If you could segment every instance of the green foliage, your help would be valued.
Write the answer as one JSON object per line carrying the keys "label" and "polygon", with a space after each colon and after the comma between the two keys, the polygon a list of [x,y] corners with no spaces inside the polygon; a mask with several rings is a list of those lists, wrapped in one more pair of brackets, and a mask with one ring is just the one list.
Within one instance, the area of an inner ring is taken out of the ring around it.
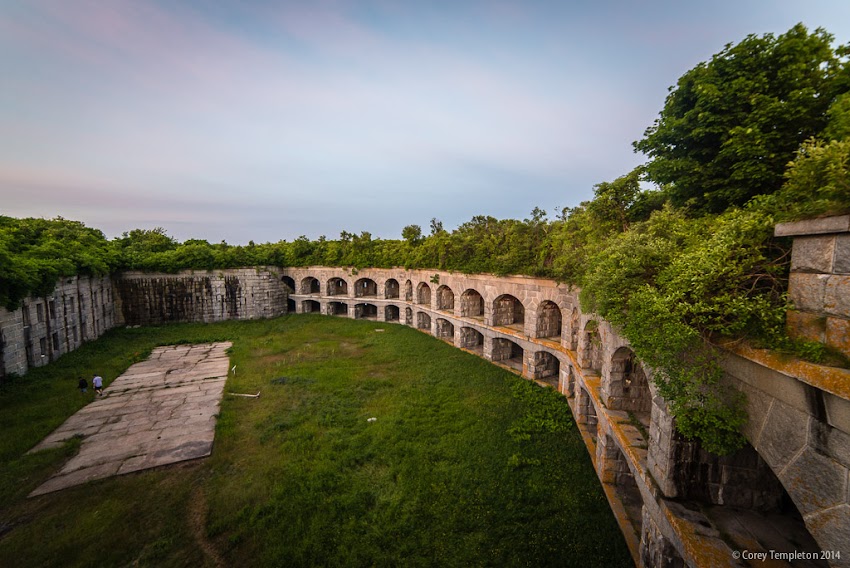
{"label": "green foliage", "polygon": [[780,189],[786,164],[803,141],[821,132],[826,124],[827,110],[838,95],[850,91],[849,71],[842,47],[836,50],[831,47],[832,36],[819,28],[811,34],[799,23],[783,35],[749,36],[736,45],[728,45],[708,62],[700,64],[683,75],[669,95],[659,117],[634,147],[651,158],[645,169],[649,180],[667,186],[668,194],[675,204],[703,212],[721,212],[731,205],[742,205],[756,195],[774,193]]}

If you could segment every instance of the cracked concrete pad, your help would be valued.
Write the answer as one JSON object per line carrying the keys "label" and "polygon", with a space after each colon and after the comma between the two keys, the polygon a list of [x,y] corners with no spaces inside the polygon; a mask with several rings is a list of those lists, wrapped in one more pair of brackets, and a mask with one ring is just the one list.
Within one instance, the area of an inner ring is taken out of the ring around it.
{"label": "cracked concrete pad", "polygon": [[76,435],[84,436],[79,453],[67,462],[60,471],[29,495],[36,496],[111,476],[208,456],[212,450],[216,417],[230,365],[225,351],[232,344],[223,342],[203,345],[157,347],[148,360],[133,365],[104,390],[104,397],[94,401],[79,411],[36,446],[31,452],[58,446]]}

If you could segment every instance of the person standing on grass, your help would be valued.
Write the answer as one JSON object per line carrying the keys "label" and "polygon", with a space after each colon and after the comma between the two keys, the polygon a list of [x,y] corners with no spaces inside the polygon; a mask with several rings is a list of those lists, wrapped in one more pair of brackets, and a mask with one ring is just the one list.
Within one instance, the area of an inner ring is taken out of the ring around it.
{"label": "person standing on grass", "polygon": [[87,393],[88,384],[85,378],[81,377],[78,382],[78,387],[80,390],[82,395]]}
{"label": "person standing on grass", "polygon": [[102,378],[98,375],[94,375],[92,383],[93,387],[99,396],[103,396],[103,391]]}

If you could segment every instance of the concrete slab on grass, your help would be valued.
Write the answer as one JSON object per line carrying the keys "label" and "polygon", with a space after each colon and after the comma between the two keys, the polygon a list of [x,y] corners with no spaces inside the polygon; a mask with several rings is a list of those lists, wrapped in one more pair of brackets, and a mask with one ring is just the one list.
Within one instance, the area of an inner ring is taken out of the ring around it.
{"label": "concrete slab on grass", "polygon": [[36,496],[110,476],[207,456],[211,454],[214,436],[215,421],[229,368],[229,361],[226,351],[232,343],[222,342],[213,344],[167,346],[155,348],[148,360],[133,365],[104,390],[104,395],[80,410],[30,451],[34,452],[60,446],[67,440],[77,435],[84,436],[79,453],[68,461],[61,470],[29,495]]}

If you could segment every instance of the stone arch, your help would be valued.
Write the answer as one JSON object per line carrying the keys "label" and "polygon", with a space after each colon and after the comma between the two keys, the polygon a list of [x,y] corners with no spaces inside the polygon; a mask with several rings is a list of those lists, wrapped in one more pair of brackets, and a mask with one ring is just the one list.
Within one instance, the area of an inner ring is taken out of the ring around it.
{"label": "stone arch", "polygon": [[635,413],[641,421],[648,425],[652,402],[652,397],[649,387],[647,376],[640,362],[632,350],[627,347],[620,347],[611,358],[608,375],[603,383],[603,391],[606,396],[605,403],[611,410],[622,410]]}
{"label": "stone arch", "polygon": [[354,319],[364,319],[377,320],[378,310],[376,305],[369,303],[359,303],[354,305]]}
{"label": "stone arch", "polygon": [[320,283],[318,279],[314,277],[309,276],[302,279],[301,284],[301,294],[307,295],[312,294],[321,294],[321,287]]}
{"label": "stone arch", "polygon": [[578,351],[579,343],[580,321],[580,316],[577,308],[573,306],[570,319],[570,349],[573,351]]}
{"label": "stone arch", "polygon": [[424,282],[420,282],[417,287],[416,294],[416,303],[418,304],[425,305],[431,308],[431,289],[429,285]]}
{"label": "stone arch", "polygon": [[441,285],[437,290],[437,310],[453,312],[455,300],[455,296],[451,288],[446,285]]}
{"label": "stone arch", "polygon": [[400,320],[400,311],[398,306],[394,305],[387,305],[384,310],[385,314],[384,320],[388,322],[396,322]]}
{"label": "stone arch", "polygon": [[376,282],[370,278],[359,278],[354,285],[354,293],[355,297],[377,297],[378,293],[378,287]]}
{"label": "stone arch", "polygon": [[533,354],[532,363],[532,367],[530,373],[531,378],[543,381],[556,386],[558,382],[560,370],[560,363],[557,357],[546,351],[538,351]]}
{"label": "stone arch", "polygon": [[343,302],[333,301],[328,303],[327,312],[328,315],[347,316],[348,314],[348,305]]}
{"label": "stone arch", "polygon": [[385,299],[398,299],[400,292],[400,287],[399,282],[395,279],[391,278],[386,280],[385,285]]}
{"label": "stone arch", "polygon": [[598,322],[594,320],[589,320],[585,326],[582,340],[581,359],[581,364],[582,368],[598,373],[601,372],[602,362],[602,354],[603,348],[600,335]]}
{"label": "stone arch", "polygon": [[522,326],[524,323],[525,309],[522,303],[515,297],[509,294],[504,294],[497,297],[493,302],[493,326]]}
{"label": "stone arch", "polygon": [[281,279],[283,283],[288,289],[289,293],[291,294],[295,293],[296,288],[294,279],[292,277],[284,275]]}
{"label": "stone arch", "polygon": [[321,309],[320,302],[313,300],[303,300],[301,306],[302,304],[302,313],[320,313]]}
{"label": "stone arch", "polygon": [[339,295],[348,296],[348,283],[343,279],[338,277],[334,277],[329,279],[327,283],[327,296],[334,296]]}
{"label": "stone arch", "polygon": [[413,289],[411,280],[408,279],[405,283],[405,301],[410,302],[414,301],[413,300]]}
{"label": "stone arch", "polygon": [[429,314],[419,311],[416,315],[416,325],[417,329],[430,331],[431,327],[431,318]]}
{"label": "stone arch", "polygon": [[443,339],[449,339],[453,344],[454,334],[454,325],[449,321],[443,318],[437,318],[435,324],[436,322],[436,337]]}
{"label": "stone arch", "polygon": [[462,293],[461,298],[461,316],[475,318],[483,320],[485,311],[484,301],[482,295],[475,289],[469,288]]}
{"label": "stone arch", "polygon": [[460,347],[482,354],[483,354],[484,338],[483,334],[477,330],[471,327],[461,327],[460,332]]}
{"label": "stone arch", "polygon": [[520,372],[523,372],[523,365],[524,351],[520,345],[506,338],[494,338],[492,343],[491,360],[495,362],[499,362]]}
{"label": "stone arch", "polygon": [[537,311],[536,333],[536,337],[541,338],[560,338],[562,327],[562,316],[560,308],[557,304],[549,300],[545,300],[539,304]]}
{"label": "stone arch", "polygon": [[405,324],[411,326],[413,325],[413,312],[412,308],[406,306],[405,311]]}

